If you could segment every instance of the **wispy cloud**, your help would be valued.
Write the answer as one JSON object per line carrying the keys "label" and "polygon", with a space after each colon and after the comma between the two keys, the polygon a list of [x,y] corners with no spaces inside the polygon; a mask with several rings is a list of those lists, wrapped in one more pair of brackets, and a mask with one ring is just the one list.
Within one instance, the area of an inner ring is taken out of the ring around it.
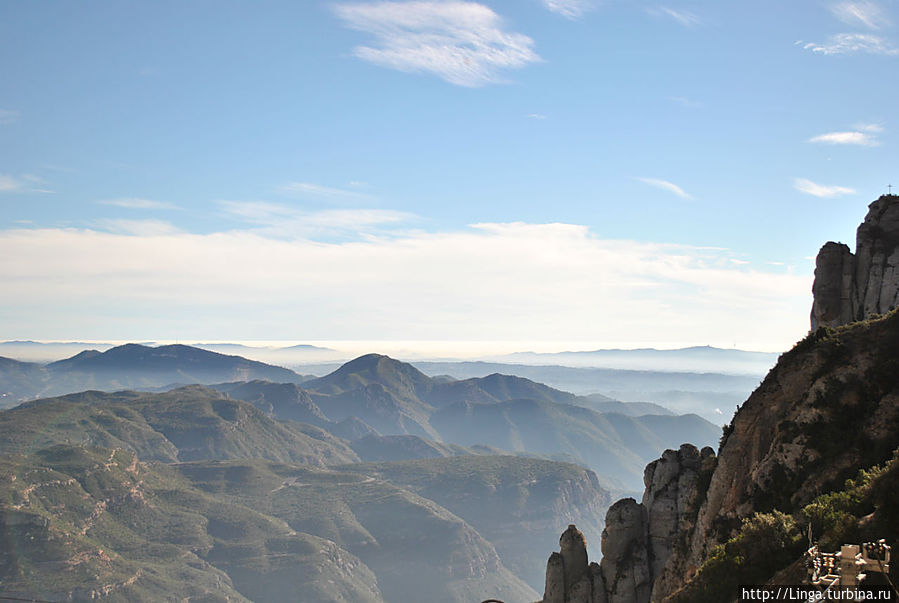
{"label": "wispy cloud", "polygon": [[876,136],[884,130],[877,124],[859,124],[854,131],[831,132],[812,137],[808,142],[817,143],[870,146],[878,146],[880,143]]}
{"label": "wispy cloud", "polygon": [[10,124],[16,121],[18,117],[18,112],[10,110],[0,109],[0,125]]}
{"label": "wispy cloud", "polygon": [[794,180],[794,188],[801,192],[821,198],[827,198],[857,193],[854,189],[840,186],[833,186],[821,185],[807,179],[798,178]]}
{"label": "wispy cloud", "polygon": [[119,219],[100,219],[93,222],[97,227],[101,229],[112,233],[133,236],[146,237],[154,237],[174,235],[183,232],[178,228],[167,221],[149,219],[143,220]]}
{"label": "wispy cloud", "polygon": [[680,105],[685,108],[699,108],[703,107],[703,103],[685,97],[681,97],[667,97],[670,101]]}
{"label": "wispy cloud", "polygon": [[0,192],[12,192],[18,190],[21,186],[21,182],[13,176],[8,175],[0,174]]}
{"label": "wispy cloud", "polygon": [[594,0],[542,0],[545,7],[549,10],[570,19],[578,19],[585,13],[596,8],[597,2]]}
{"label": "wispy cloud", "polygon": [[672,193],[684,199],[692,199],[692,196],[686,192],[679,186],[671,182],[660,179],[638,177],[637,180],[649,185]]}
{"label": "wispy cloud", "polygon": [[120,198],[118,199],[103,200],[96,202],[100,204],[132,209],[161,210],[181,209],[176,205],[169,202],[152,200],[137,198]]}
{"label": "wispy cloud", "polygon": [[663,6],[646,8],[647,13],[653,16],[670,18],[682,25],[686,27],[692,27],[700,23],[699,17],[689,11],[677,10]]}
{"label": "wispy cloud", "polygon": [[330,187],[308,182],[292,182],[278,188],[279,192],[298,196],[306,198],[315,198],[335,200],[353,200],[370,199],[371,195],[359,191],[358,189],[365,188],[365,183],[351,182],[350,185],[353,189],[345,189]]}
{"label": "wispy cloud", "polygon": [[[788,346],[804,335],[811,273],[800,275],[731,263],[736,254],[730,251],[599,238],[585,226],[565,224],[490,223],[444,232],[413,232],[404,235],[324,244],[309,240],[282,240],[246,230],[205,234],[169,232],[146,223],[130,226],[130,234],[66,229],[23,229],[0,231],[0,281],[17,294],[6,300],[4,316],[15,316],[17,329],[50,337],[89,331],[103,338],[114,330],[121,337],[220,337],[254,339],[585,339],[628,342],[651,333],[654,341],[733,342]],[[66,299],[49,314],[47,300]],[[149,233],[143,237],[132,234],[143,227]],[[599,320],[598,316],[616,316],[615,321]]]}
{"label": "wispy cloud", "polygon": [[838,19],[849,25],[855,26],[860,25],[872,29],[879,29],[884,26],[888,26],[890,22],[885,12],[881,6],[875,2],[863,0],[859,1],[841,2],[832,6],[831,11]]}
{"label": "wispy cloud", "polygon": [[803,48],[824,55],[853,54],[899,55],[899,49],[890,42],[877,35],[857,33],[841,33],[830,37],[825,44],[812,43],[804,43]]}
{"label": "wispy cloud", "polygon": [[13,175],[7,174],[0,174],[0,193],[53,193],[54,191],[50,190],[45,187],[46,183],[43,179],[32,174]]}
{"label": "wispy cloud", "polygon": [[527,115],[529,118],[537,120],[543,120],[547,119],[547,116],[543,114],[536,113],[532,113]]}
{"label": "wispy cloud", "polygon": [[381,2],[369,4],[343,4],[335,7],[336,14],[351,28],[372,34],[378,43],[373,46],[358,46],[353,51],[357,57],[380,66],[406,72],[431,73],[455,85],[475,87],[502,81],[501,72],[510,69],[521,68],[541,59],[533,49],[534,43],[529,36],[504,30],[501,18],[488,7],[474,2],[450,1],[414,1],[410,2]]}
{"label": "wispy cloud", "polygon": [[326,235],[365,234],[386,225],[395,225],[414,220],[417,216],[404,212],[380,209],[345,209],[311,212],[285,205],[260,201],[220,201],[220,206],[229,216],[257,227],[268,236],[303,238]]}

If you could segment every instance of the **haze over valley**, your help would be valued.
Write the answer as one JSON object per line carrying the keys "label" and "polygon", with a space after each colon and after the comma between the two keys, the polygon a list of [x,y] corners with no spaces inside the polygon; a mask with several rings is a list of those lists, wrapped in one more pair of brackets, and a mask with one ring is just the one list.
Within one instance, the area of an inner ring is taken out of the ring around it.
{"label": "haze over valley", "polygon": [[835,580],[862,580],[886,590],[899,582],[899,565],[888,558],[899,537],[899,200],[897,127],[899,6],[895,0],[806,0],[739,3],[710,0],[333,0],[0,2],[0,599],[54,601],[427,603],[719,603],[737,600],[739,585],[831,587]]}

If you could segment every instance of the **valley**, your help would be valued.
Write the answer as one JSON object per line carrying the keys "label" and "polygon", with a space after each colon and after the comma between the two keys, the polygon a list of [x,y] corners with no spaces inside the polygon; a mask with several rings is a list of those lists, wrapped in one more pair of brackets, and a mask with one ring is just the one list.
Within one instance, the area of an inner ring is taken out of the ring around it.
{"label": "valley", "polygon": [[300,588],[309,601],[403,601],[426,588],[432,601],[469,601],[489,593],[504,600],[535,601],[544,578],[543,553],[564,526],[576,522],[597,538],[604,528],[601,519],[613,497],[640,489],[643,465],[662,450],[688,439],[713,444],[721,429],[696,415],[678,415],[659,405],[621,402],[604,396],[579,396],[518,376],[496,373],[469,378],[430,377],[412,365],[376,353],[359,357],[320,377],[187,346],[124,345],[43,365],[10,360],[2,366],[2,389],[24,398],[55,391],[61,395],[30,400],[0,412],[0,453],[6,461],[3,522],[10,539],[2,566],[4,592],[52,600],[101,593],[113,599],[153,599],[163,595],[228,600],[275,601]]}

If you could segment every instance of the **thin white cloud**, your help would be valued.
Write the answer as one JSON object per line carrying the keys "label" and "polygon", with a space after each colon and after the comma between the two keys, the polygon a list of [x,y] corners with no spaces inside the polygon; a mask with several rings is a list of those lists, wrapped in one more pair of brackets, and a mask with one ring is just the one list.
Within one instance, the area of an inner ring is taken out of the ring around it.
{"label": "thin white cloud", "polygon": [[[292,182],[278,188],[279,192],[308,198],[331,199],[329,200],[352,199],[357,200],[365,198],[371,198],[371,196],[358,190],[352,190],[330,187],[307,182]],[[349,185],[355,189],[364,188],[368,186],[363,183],[351,182]]]}
{"label": "thin white cloud", "polygon": [[649,185],[672,193],[684,199],[692,199],[692,196],[686,192],[679,186],[671,182],[660,179],[638,177],[637,180]]}
{"label": "thin white cloud", "polygon": [[822,198],[826,198],[857,193],[854,189],[846,187],[821,185],[807,179],[798,178],[794,180],[794,188],[801,192]]}
{"label": "thin white cloud", "polygon": [[881,144],[875,135],[882,130],[876,126],[864,126],[854,131],[831,132],[812,137],[808,142],[817,143],[847,145],[876,146]]}
{"label": "thin white cloud", "polygon": [[890,24],[890,22],[883,8],[875,2],[863,0],[859,1],[841,2],[832,6],[831,11],[838,19],[849,25],[854,26],[860,25],[872,29],[879,29]]}
{"label": "thin white cloud", "polygon": [[410,2],[381,2],[369,4],[345,4],[336,6],[335,11],[348,27],[372,34],[377,42],[372,46],[358,46],[353,51],[357,57],[380,66],[406,72],[434,74],[452,84],[469,87],[476,87],[503,81],[501,75],[504,70],[522,68],[541,59],[533,49],[534,43],[529,36],[504,30],[501,18],[488,7],[474,2],[452,1],[414,1]]}
{"label": "thin white cloud", "polygon": [[450,232],[421,232],[336,243],[275,238],[246,230],[199,235],[143,224],[118,224],[122,233],[61,229],[23,229],[0,231],[0,281],[17,294],[0,298],[0,328],[9,333],[27,332],[47,337],[71,337],[90,332],[94,337],[137,338],[315,339],[554,340],[634,341],[650,335],[654,341],[690,341],[785,349],[806,332],[811,274],[797,275],[734,265],[732,251],[598,238],[587,227],[568,224],[490,223]]}
{"label": "thin white cloud", "polygon": [[543,114],[536,113],[532,113],[527,116],[528,117],[537,120],[543,120],[547,119],[547,116]]}
{"label": "thin white cloud", "polygon": [[541,0],[545,7],[552,12],[556,13],[573,20],[580,18],[583,14],[596,8],[597,2],[593,0]]}
{"label": "thin white cloud", "polygon": [[700,23],[699,17],[689,11],[677,10],[667,7],[661,6],[646,9],[649,14],[653,16],[670,18],[682,25],[686,27],[692,27]]}
{"label": "thin white cloud", "polygon": [[163,210],[180,209],[178,206],[169,202],[152,200],[137,198],[120,198],[118,199],[103,200],[96,202],[100,204],[132,209]]}
{"label": "thin white cloud", "polygon": [[119,219],[100,219],[93,222],[97,227],[105,231],[112,233],[131,236],[146,237],[154,237],[172,235],[178,234],[182,232],[179,228],[168,222],[160,220],[149,219],[141,220]]}
{"label": "thin white cloud", "polygon": [[865,54],[886,55],[890,56],[899,55],[899,48],[883,38],[872,34],[852,33],[841,33],[830,37],[825,44],[811,43],[804,43],[803,48],[824,55],[853,54]]}
{"label": "thin white cloud", "polygon": [[0,174],[0,192],[13,192],[19,189],[23,184],[16,178],[10,175]]}
{"label": "thin white cloud", "polygon": [[10,110],[0,109],[0,125],[4,125],[13,123],[17,120],[18,116],[18,112]]}
{"label": "thin white cloud", "polygon": [[54,191],[47,189],[43,186],[47,183],[41,178],[32,174],[23,174],[18,176],[7,174],[0,174],[0,193],[53,193]]}
{"label": "thin white cloud", "polygon": [[305,238],[333,234],[365,234],[382,226],[395,225],[412,221],[417,218],[412,214],[392,210],[374,209],[345,209],[311,212],[284,205],[266,202],[220,201],[220,206],[231,217],[255,226],[265,235],[286,238]]}
{"label": "thin white cloud", "polygon": [[681,97],[668,97],[668,101],[669,100],[680,105],[685,108],[699,108],[703,107],[703,103],[685,97]]}

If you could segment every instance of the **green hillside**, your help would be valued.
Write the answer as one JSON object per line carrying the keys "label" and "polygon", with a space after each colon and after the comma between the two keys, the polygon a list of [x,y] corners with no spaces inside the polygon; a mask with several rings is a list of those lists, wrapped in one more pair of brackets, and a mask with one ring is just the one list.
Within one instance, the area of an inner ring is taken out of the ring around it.
{"label": "green hillside", "polygon": [[283,521],[197,490],[184,477],[165,466],[140,464],[132,452],[89,447],[55,446],[32,455],[6,455],[0,463],[0,495],[5,543],[0,568],[4,596],[34,597],[49,600],[85,600],[101,596],[110,601],[151,601],[185,599],[208,601],[279,601],[303,591],[305,601],[382,601],[373,574],[350,553],[325,540],[291,530]]}
{"label": "green hillside", "polygon": [[[610,501],[610,493],[600,486],[595,474],[577,465],[515,456],[466,456],[396,462],[366,463],[343,466],[342,470],[381,479],[407,489],[436,502],[468,522],[495,546],[504,564],[540,592],[545,577],[546,547],[554,546],[561,531],[571,523],[577,523],[598,546],[603,528],[602,517]],[[571,500],[578,500],[578,505],[570,505]],[[598,547],[592,553],[599,555]]]}
{"label": "green hillside", "polygon": [[307,425],[274,420],[249,404],[229,398],[219,392],[198,386],[191,386],[160,394],[129,392],[108,393],[88,392],[30,402],[0,413],[0,453],[29,453],[54,444],[83,444],[132,450],[142,459],[169,462],[197,459],[257,458],[307,463],[315,465],[356,461],[356,455],[345,443],[323,430]]}

